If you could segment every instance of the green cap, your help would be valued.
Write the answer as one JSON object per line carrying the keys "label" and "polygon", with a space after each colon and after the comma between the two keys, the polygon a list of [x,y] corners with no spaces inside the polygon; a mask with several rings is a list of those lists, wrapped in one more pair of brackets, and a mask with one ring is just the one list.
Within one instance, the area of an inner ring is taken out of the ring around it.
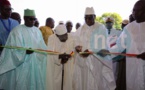
{"label": "green cap", "polygon": [[34,10],[26,9],[24,11],[24,16],[35,16],[35,11]]}

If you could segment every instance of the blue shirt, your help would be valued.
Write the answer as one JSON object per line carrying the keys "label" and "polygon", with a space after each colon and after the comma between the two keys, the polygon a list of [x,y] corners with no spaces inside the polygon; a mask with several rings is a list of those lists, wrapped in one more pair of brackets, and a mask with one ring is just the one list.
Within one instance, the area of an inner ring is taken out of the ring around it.
{"label": "blue shirt", "polygon": [[[10,18],[9,19],[2,19],[0,20],[0,44],[5,45],[6,42],[8,37],[8,36],[11,30],[18,25],[19,25],[18,21],[15,20]],[[10,29],[9,31],[5,28],[5,26]],[[3,21],[3,23],[2,22]],[[3,24],[3,23],[5,23]],[[5,26],[4,25],[5,24]]]}

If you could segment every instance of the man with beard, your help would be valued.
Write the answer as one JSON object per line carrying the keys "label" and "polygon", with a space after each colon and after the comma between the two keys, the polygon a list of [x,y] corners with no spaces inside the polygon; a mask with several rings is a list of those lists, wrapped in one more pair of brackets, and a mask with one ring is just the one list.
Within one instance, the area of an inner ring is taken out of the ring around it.
{"label": "man with beard", "polygon": [[47,90],[73,90],[72,87],[72,79],[74,63],[74,57],[71,57],[70,54],[73,50],[74,52],[75,41],[73,37],[70,33],[67,33],[66,26],[64,25],[58,25],[57,27],[56,25],[55,31],[54,29],[55,33],[56,34],[51,35],[48,40],[48,42],[49,42],[47,46],[48,46],[48,50],[56,51],[63,54],[58,55],[48,55],[47,64],[47,75],[46,73],[47,79]]}

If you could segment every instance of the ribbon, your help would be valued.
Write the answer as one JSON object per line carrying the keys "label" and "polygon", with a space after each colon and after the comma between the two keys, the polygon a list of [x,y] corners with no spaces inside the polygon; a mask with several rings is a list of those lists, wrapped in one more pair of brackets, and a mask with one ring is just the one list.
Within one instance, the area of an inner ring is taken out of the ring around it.
{"label": "ribbon", "polygon": [[[37,49],[26,48],[22,47],[14,46],[0,46],[1,47],[5,48],[12,49],[24,50],[28,50],[33,51],[39,53],[47,54],[56,55],[62,54],[62,53],[54,51],[49,50]],[[72,57],[74,54],[73,50],[70,54]]]}
{"label": "ribbon", "polygon": [[[134,54],[126,53],[121,53],[111,52],[109,53],[103,53],[105,54],[112,55],[110,54],[114,55],[118,55],[131,57],[137,57],[138,54]],[[79,54],[97,54],[97,52],[93,52],[89,51],[90,52],[79,52]]]}

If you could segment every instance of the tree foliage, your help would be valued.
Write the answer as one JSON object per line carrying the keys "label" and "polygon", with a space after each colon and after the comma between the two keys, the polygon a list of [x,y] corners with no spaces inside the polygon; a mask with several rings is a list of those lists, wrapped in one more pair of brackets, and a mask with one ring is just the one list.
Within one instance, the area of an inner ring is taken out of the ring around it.
{"label": "tree foliage", "polygon": [[103,16],[98,16],[96,17],[96,21],[100,22],[101,23],[105,24],[105,19],[106,17],[110,17],[114,18],[114,23],[113,27],[116,29],[121,30],[122,17],[117,13],[105,13],[103,14],[101,15]]}

